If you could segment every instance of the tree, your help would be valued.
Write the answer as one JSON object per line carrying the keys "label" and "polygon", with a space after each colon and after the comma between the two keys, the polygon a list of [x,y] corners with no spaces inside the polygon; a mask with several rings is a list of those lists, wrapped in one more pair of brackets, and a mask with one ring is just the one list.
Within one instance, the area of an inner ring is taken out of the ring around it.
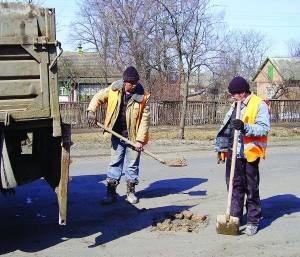
{"label": "tree", "polygon": [[287,45],[288,50],[290,58],[291,57],[296,57],[300,58],[300,39],[293,38],[291,39],[286,43]]}
{"label": "tree", "polygon": [[230,79],[236,75],[244,76],[250,81],[260,65],[269,46],[265,37],[255,31],[237,32],[227,32],[222,21],[223,13],[214,13],[214,6],[210,5],[210,0],[148,0],[144,1],[134,0],[86,0],[82,2],[78,20],[72,23],[72,38],[77,44],[81,43],[85,48],[97,51],[106,64],[98,68],[107,71],[109,66],[117,67],[121,74],[128,65],[134,65],[139,71],[142,83],[151,94],[153,100],[182,100],[182,106],[180,122],[179,138],[184,138],[185,121],[189,90],[192,80],[200,74],[210,74],[206,77],[212,77],[210,90],[215,97],[226,88]]}
{"label": "tree", "polygon": [[213,88],[217,89],[218,93],[219,94],[227,91],[228,84],[233,77],[237,76],[241,76],[250,82],[256,73],[261,64],[266,58],[266,54],[267,50],[271,47],[272,43],[266,36],[260,33],[253,30],[245,31],[241,31],[237,30],[227,33],[226,38],[225,45],[223,50],[218,52],[220,55],[216,64],[214,68],[214,84]]}
{"label": "tree", "polygon": [[[45,3],[44,2],[43,0],[17,0],[13,1],[10,2],[18,2],[31,4],[39,6],[41,6]],[[1,0],[0,2],[8,2],[5,0]]]}
{"label": "tree", "polygon": [[127,66],[134,65],[141,73],[145,73],[143,62],[144,57],[147,53],[147,37],[151,29],[149,23],[151,11],[149,12],[150,6],[146,5],[141,1],[136,0],[126,1],[104,0],[85,0],[80,6],[80,13],[78,13],[79,19],[71,24],[74,29],[71,36],[74,41],[95,50],[99,52],[100,56],[107,62],[107,65],[112,65],[118,68],[121,73]]}
{"label": "tree", "polygon": [[143,84],[151,94],[153,99],[159,99],[162,97],[167,97],[163,99],[178,100],[180,95],[179,92],[177,67],[173,64],[172,60],[167,51],[170,47],[169,39],[170,37],[169,33],[161,22],[160,13],[153,5],[153,0],[149,0],[145,2],[138,1],[86,0],[81,4],[79,19],[71,24],[72,29],[71,37],[77,44],[81,43],[84,47],[98,52],[105,62],[105,67],[98,67],[107,71],[109,66],[117,67],[120,72],[123,72],[126,66],[133,65],[138,69]]}
{"label": "tree", "polygon": [[215,58],[217,57],[217,53],[221,50],[222,41],[219,36],[217,29],[221,16],[214,16],[210,11],[209,0],[192,0],[188,1],[182,0],[156,0],[162,6],[167,18],[167,25],[171,30],[170,40],[174,43],[172,51],[177,59],[178,69],[180,76],[180,82],[183,86],[182,97],[183,101],[180,120],[179,138],[184,139],[185,120],[187,108],[189,83],[192,74],[202,69],[207,71],[211,68]]}

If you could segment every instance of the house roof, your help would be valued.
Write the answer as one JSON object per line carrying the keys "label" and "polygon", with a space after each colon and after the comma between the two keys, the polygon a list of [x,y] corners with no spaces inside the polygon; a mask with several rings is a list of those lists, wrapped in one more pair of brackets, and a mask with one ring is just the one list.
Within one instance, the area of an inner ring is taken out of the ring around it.
{"label": "house roof", "polygon": [[268,57],[260,67],[258,71],[253,78],[252,81],[254,81],[259,74],[263,69],[267,62],[270,61],[273,66],[278,72],[284,80],[300,80],[300,58],[274,58]]}
{"label": "house roof", "polygon": [[[105,72],[103,68],[105,65],[104,61],[97,52],[85,52],[81,54],[77,52],[63,52],[62,56],[58,59],[58,77],[60,80],[64,79],[68,77],[72,77],[76,82],[81,83],[98,83],[105,82]],[[116,69],[112,67],[108,67],[107,76],[109,84],[117,79],[122,78],[122,73]]]}

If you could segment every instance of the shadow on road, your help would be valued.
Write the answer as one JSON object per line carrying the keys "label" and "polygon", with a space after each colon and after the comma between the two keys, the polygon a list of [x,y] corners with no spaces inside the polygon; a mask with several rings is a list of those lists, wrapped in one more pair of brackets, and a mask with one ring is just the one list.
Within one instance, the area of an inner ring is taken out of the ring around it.
{"label": "shadow on road", "polygon": [[[144,190],[137,192],[137,195],[142,198],[146,198],[163,197],[170,194],[185,193],[184,191],[188,190],[208,181],[207,179],[199,178],[176,178],[178,179],[174,179],[162,180],[152,183]],[[206,195],[206,191],[198,191],[190,192],[190,190],[187,194],[195,196],[198,195]]]}
{"label": "shadow on road", "polygon": [[[74,238],[80,238],[83,246],[88,248],[97,247],[105,247],[105,243],[136,232],[152,225],[154,217],[160,214],[171,212],[180,212],[190,208],[194,205],[173,205],[150,208],[140,208],[125,201],[125,196],[118,196],[118,201],[108,206],[101,206],[99,203],[101,197],[105,194],[106,190],[105,184],[100,181],[105,180],[106,175],[102,175],[77,176],[73,178],[69,186],[68,209],[67,226],[62,226],[58,225],[58,208],[56,196],[54,192],[43,179],[41,179],[32,183],[16,188],[16,195],[1,199],[0,206],[0,255],[16,251],[29,252],[38,252]],[[198,185],[207,181],[207,179],[195,178],[176,178],[178,179],[163,180],[152,183],[145,189],[137,192],[137,195],[142,199],[162,197],[172,194],[184,193],[193,196],[206,196],[206,191],[194,191],[190,192],[189,190]]]}
{"label": "shadow on road", "polygon": [[296,197],[295,195],[289,194],[286,194],[282,195],[278,195],[274,196],[264,199],[261,201],[262,205],[262,212],[263,218],[261,221],[260,225],[260,229],[263,229],[271,225],[272,221],[273,222],[284,215],[288,214],[289,215],[298,212],[300,212],[300,198]]}

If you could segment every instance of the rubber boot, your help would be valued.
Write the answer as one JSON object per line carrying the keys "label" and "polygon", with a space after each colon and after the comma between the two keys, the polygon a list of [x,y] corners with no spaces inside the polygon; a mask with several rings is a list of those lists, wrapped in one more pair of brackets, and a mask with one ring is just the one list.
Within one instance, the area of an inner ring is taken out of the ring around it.
{"label": "rubber boot", "polygon": [[101,204],[104,205],[108,205],[116,201],[117,199],[116,188],[118,184],[116,181],[112,180],[108,180],[107,183],[107,191],[106,196],[101,199]]}
{"label": "rubber boot", "polygon": [[135,194],[135,183],[133,182],[128,182],[127,185],[127,197],[126,199],[129,203],[134,204],[138,203],[139,200],[138,199]]}

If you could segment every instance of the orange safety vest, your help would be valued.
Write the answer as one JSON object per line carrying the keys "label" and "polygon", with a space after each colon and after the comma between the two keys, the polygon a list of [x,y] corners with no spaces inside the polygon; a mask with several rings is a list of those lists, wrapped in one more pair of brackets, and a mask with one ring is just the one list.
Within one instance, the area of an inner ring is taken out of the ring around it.
{"label": "orange safety vest", "polygon": [[[248,162],[253,162],[259,157],[265,158],[266,149],[267,145],[267,136],[259,137],[243,136],[244,148],[245,155]],[[245,111],[243,118],[243,122],[246,123],[251,124],[255,124],[255,119],[257,115],[258,111],[259,104],[264,100],[254,94],[250,100]]]}
{"label": "orange safety vest", "polygon": [[[111,120],[112,115],[115,110],[116,106],[118,102],[118,90],[112,90],[112,88],[109,89],[107,108],[105,120],[105,126],[107,126]],[[135,137],[137,136],[138,128],[139,128],[142,117],[142,114],[146,103],[150,96],[150,95],[151,94],[146,91],[144,91],[144,95],[142,100],[139,104],[139,111],[136,119],[135,130]],[[145,139],[145,140],[143,143],[144,145],[148,143],[149,139],[149,132],[148,130]]]}
{"label": "orange safety vest", "polygon": [[[135,130],[135,136],[137,136],[138,128],[139,128],[142,117],[142,115],[144,107],[150,96],[150,92],[149,94],[146,90],[144,93],[144,96],[142,102],[140,104],[139,113],[138,113],[136,125]],[[146,140],[142,143],[145,145],[149,142],[149,138],[150,138],[149,134],[149,130],[148,129],[145,139]]]}

